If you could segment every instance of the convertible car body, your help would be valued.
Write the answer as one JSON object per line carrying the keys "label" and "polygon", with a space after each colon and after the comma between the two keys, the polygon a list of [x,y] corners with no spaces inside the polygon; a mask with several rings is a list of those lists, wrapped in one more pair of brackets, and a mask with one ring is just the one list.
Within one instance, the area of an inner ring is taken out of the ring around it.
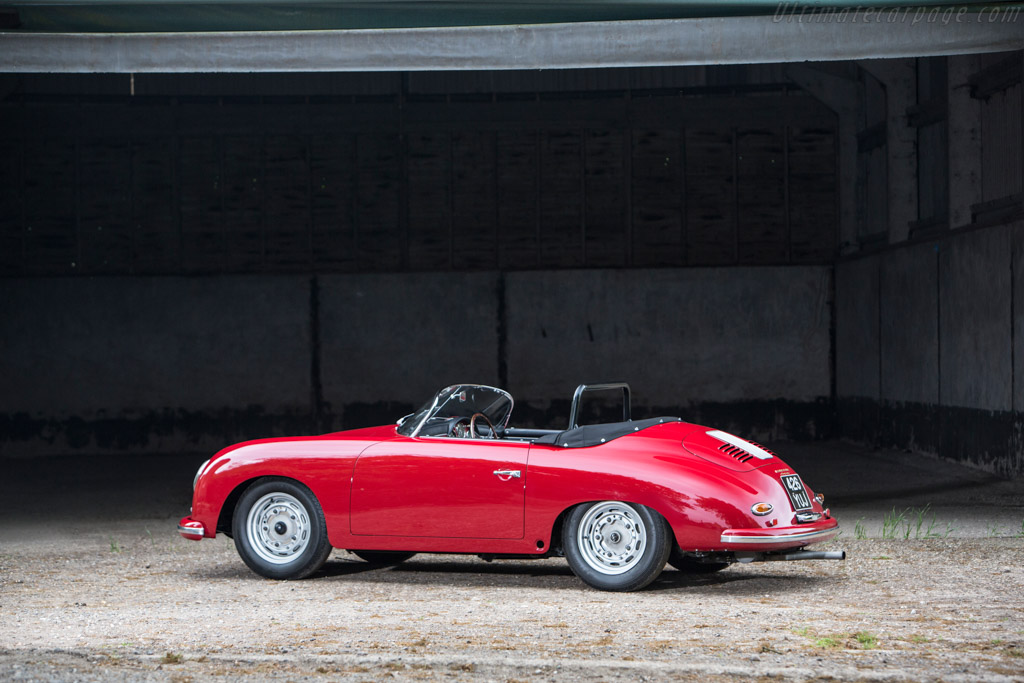
{"label": "convertible car body", "polygon": [[[188,539],[214,538],[219,531],[232,537],[244,562],[259,575],[281,579],[303,578],[317,570],[335,547],[346,549],[373,563],[395,564],[417,553],[469,553],[491,558],[565,556],[574,572],[589,585],[606,590],[638,590],[655,579],[667,562],[685,571],[716,571],[733,562],[844,558],[844,552],[805,552],[804,546],[834,538],[839,527],[822,501],[775,453],[736,436],[669,417],[631,421],[629,387],[624,384],[580,385],[573,400],[568,428],[559,431],[509,427],[513,398],[503,390],[479,385],[454,385],[441,390],[419,410],[391,425],[314,436],[257,440],[227,447],[201,466],[195,477],[192,513],[179,523],[179,532]],[[590,390],[622,391],[623,421],[578,425],[582,397]]]}

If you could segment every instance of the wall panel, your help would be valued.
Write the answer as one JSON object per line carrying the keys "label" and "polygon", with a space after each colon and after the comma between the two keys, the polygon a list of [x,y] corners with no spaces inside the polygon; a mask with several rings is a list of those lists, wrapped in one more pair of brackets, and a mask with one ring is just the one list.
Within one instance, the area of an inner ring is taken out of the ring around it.
{"label": "wall panel", "polygon": [[651,266],[679,265],[685,261],[685,245],[683,239],[683,168],[681,131],[676,128],[659,129],[637,129],[632,132],[631,189],[632,260],[634,265]]}
{"label": "wall panel", "polygon": [[459,270],[502,268],[827,263],[835,253],[836,179],[832,116],[809,98],[784,91],[721,95],[647,90],[634,99],[627,91],[597,90],[555,95],[440,94],[427,92],[388,96],[123,98],[19,102],[0,104],[0,146],[23,151],[6,155],[4,173],[19,182],[19,211],[6,213],[3,233],[20,244],[19,259],[0,261],[0,274],[149,274]]}
{"label": "wall panel", "polygon": [[1012,402],[1011,301],[1010,234],[1007,228],[996,228],[966,234],[955,239],[940,255],[940,333],[942,341],[940,355],[941,388],[940,392],[942,405],[1001,411],[1010,411]]}
{"label": "wall panel", "polygon": [[689,128],[686,132],[686,223],[688,260],[691,264],[728,263],[738,260],[737,216],[738,212],[736,131],[728,128]]}

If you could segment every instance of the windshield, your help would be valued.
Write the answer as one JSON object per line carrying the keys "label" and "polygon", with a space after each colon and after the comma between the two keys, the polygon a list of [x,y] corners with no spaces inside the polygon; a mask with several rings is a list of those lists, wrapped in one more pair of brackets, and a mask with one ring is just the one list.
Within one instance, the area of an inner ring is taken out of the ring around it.
{"label": "windshield", "polygon": [[407,436],[416,436],[425,424],[433,420],[444,420],[461,417],[470,418],[477,413],[482,413],[499,430],[507,426],[513,405],[513,398],[503,390],[481,385],[453,385],[442,390],[409,417],[403,420],[398,428],[398,433]]}

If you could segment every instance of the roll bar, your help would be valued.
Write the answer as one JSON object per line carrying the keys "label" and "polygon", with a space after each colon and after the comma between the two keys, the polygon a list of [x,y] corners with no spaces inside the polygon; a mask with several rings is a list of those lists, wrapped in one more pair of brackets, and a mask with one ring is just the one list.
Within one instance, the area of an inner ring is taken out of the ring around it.
{"label": "roll bar", "polygon": [[622,382],[613,382],[613,383],[587,384],[580,384],[575,391],[572,401],[570,413],[568,429],[573,429],[579,426],[578,424],[580,409],[580,404],[583,393],[588,392],[621,389],[623,393],[623,421],[631,421],[631,396],[629,384]]}

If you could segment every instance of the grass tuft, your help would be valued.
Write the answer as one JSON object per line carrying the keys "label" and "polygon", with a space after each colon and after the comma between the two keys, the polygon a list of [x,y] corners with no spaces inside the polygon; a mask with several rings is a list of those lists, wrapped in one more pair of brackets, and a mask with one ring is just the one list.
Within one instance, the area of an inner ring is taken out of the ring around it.
{"label": "grass tuft", "polygon": [[945,523],[945,528],[941,529],[938,521],[929,504],[921,508],[906,508],[900,511],[893,507],[891,511],[884,514],[881,535],[882,539],[896,539],[901,537],[905,540],[912,539],[947,538],[957,529],[951,523]]}
{"label": "grass tuft", "polygon": [[877,637],[869,632],[862,631],[855,634],[856,641],[865,649],[875,649],[878,645]]}
{"label": "grass tuft", "polygon": [[866,530],[863,524],[864,517],[860,517],[855,524],[854,533],[856,539],[861,540],[866,539],[867,535]]}

